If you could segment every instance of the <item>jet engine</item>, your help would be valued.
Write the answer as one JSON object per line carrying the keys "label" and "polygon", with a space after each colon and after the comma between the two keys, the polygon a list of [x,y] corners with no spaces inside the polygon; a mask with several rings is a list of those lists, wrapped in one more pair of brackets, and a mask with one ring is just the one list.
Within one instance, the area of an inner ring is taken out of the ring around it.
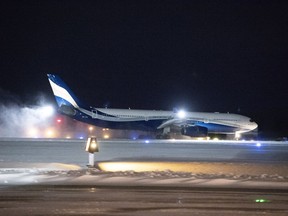
{"label": "jet engine", "polygon": [[208,135],[208,129],[205,127],[195,126],[191,126],[189,127],[183,127],[181,130],[181,134],[184,135],[194,137],[204,137]]}
{"label": "jet engine", "polygon": [[73,108],[69,106],[62,104],[58,111],[61,113],[66,114],[64,115],[72,116],[76,115],[76,110]]}

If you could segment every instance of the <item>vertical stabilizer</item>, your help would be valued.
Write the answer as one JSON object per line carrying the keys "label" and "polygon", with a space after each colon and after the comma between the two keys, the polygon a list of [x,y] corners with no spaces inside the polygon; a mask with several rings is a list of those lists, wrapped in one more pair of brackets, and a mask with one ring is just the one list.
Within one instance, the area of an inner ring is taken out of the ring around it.
{"label": "vertical stabilizer", "polygon": [[48,78],[50,84],[56,100],[58,107],[66,106],[71,107],[71,106],[77,109],[80,107],[84,107],[84,106],[71,90],[64,82],[59,76],[51,74],[47,74]]}

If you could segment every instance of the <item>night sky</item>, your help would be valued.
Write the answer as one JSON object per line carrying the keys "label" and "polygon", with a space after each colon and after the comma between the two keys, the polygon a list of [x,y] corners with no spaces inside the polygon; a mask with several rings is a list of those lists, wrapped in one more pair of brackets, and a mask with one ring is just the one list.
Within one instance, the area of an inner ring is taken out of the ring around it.
{"label": "night sky", "polygon": [[259,125],[260,133],[274,133],[284,136],[288,136],[288,81],[287,77],[288,37],[288,1],[237,0],[219,1],[215,0],[183,1],[125,1],[69,0],[25,1],[1,0],[0,5],[0,59],[0,103],[6,103],[10,100],[17,100],[18,103],[33,104],[40,93],[53,102],[53,98],[46,74],[51,73],[58,74],[83,101],[90,105],[100,107],[172,110],[174,108],[184,108],[190,111],[225,112],[238,113],[252,117]]}

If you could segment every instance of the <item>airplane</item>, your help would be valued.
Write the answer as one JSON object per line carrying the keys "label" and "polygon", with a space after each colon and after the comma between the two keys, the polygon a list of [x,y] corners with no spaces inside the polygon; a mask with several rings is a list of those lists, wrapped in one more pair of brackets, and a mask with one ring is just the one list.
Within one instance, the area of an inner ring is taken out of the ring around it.
{"label": "airplane", "polygon": [[236,140],[242,133],[249,132],[255,130],[258,126],[251,118],[238,114],[226,113],[192,112],[186,112],[182,110],[174,111],[148,110],[124,109],[96,108],[92,106],[88,106],[78,99],[75,95],[59,76],[52,74],[47,74],[48,78],[58,106],[58,112],[79,121],[104,128],[117,129],[124,129],[154,131],[160,131],[156,138],[169,138],[169,134],[171,130],[176,128],[183,135],[193,137],[206,137],[210,134],[214,134],[235,135]]}

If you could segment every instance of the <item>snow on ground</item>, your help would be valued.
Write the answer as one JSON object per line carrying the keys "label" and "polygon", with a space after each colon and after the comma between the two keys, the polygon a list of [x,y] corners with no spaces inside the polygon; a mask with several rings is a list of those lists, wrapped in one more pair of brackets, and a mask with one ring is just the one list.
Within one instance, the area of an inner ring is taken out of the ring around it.
{"label": "snow on ground", "polygon": [[[22,164],[22,168],[18,168],[12,164],[8,165],[4,168],[2,163],[0,170],[0,186],[19,185],[82,185],[105,186],[153,186],[186,187],[220,187],[239,188],[243,187],[248,188],[288,188],[288,176],[286,172],[285,175],[275,173],[275,174],[268,173],[256,174],[252,172],[244,174],[229,173],[214,171],[216,172],[188,172],[167,170],[159,171],[144,171],[138,172],[129,170],[112,172],[104,171],[94,168],[82,168],[76,165],[70,164],[50,163],[52,164]],[[283,165],[282,169],[287,171],[287,167]],[[280,169],[278,166],[278,172]]]}

